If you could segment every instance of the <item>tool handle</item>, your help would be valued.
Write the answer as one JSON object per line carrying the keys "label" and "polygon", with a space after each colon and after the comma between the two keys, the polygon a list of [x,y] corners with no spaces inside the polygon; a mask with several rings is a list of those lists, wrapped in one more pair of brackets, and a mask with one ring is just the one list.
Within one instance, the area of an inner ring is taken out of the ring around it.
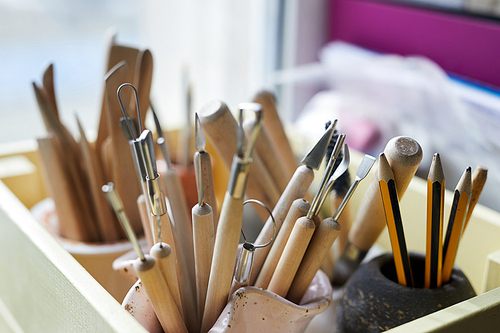
{"label": "tool handle", "polygon": [[192,211],[193,229],[194,249],[195,263],[196,283],[198,310],[200,314],[203,314],[209,279],[213,253],[215,236],[214,232],[213,211],[209,203],[202,206],[197,205],[193,206]]}
{"label": "tool handle", "polygon": [[243,198],[235,199],[227,191],[226,193],[222,207],[214,248],[214,251],[208,287],[202,324],[202,332],[206,332],[213,326],[227,302],[232,280],[237,255],[237,251],[242,224],[243,208]]}
{"label": "tool handle", "polygon": [[173,255],[171,246],[165,243],[156,243],[151,247],[150,251],[150,255],[154,257],[162,273],[164,279],[167,284],[175,303],[177,308],[183,318],[183,308],[180,291],[178,277],[174,255]]}
{"label": "tool handle", "polygon": [[[351,229],[349,236],[349,241],[358,248],[365,251],[369,249],[374,244],[386,225],[384,212],[377,177],[374,177],[364,195]],[[399,200],[401,200],[422,159],[422,150],[418,142],[408,137],[395,137],[388,142],[384,150],[385,155],[393,172],[398,196]]]}
{"label": "tool handle", "polygon": [[272,244],[271,248],[256,280],[254,286],[265,289],[267,288],[286,245],[295,223],[299,217],[306,216],[311,204],[303,199],[296,199],[292,204],[276,238]]}
{"label": "tool handle", "polygon": [[267,91],[261,91],[254,97],[253,101],[262,105],[263,113],[263,126],[265,130],[269,135],[269,138],[278,156],[284,167],[285,176],[290,179],[298,166],[298,162],[294,155],[276,108],[276,101],[274,95]]}
{"label": "tool handle", "polygon": [[296,221],[278,264],[269,284],[268,290],[283,297],[286,297],[293,280],[308,246],[315,229],[315,223],[306,217],[301,217]]}
{"label": "tool handle", "polygon": [[287,295],[287,298],[298,305],[300,301],[311,283],[316,273],[320,268],[323,261],[326,257],[330,249],[340,232],[341,228],[339,223],[332,218],[328,218],[323,221],[315,231],[293,281]]}
{"label": "tool handle", "polygon": [[[314,172],[306,166],[301,166],[296,169],[294,174],[273,210],[273,215],[276,222],[276,231],[279,236],[279,231],[294,200],[304,197],[308,189],[314,178]],[[254,264],[249,285],[253,285],[270,250],[269,247],[255,249]],[[265,244],[273,237],[273,223],[271,218],[269,217],[257,238],[255,244]]]}
{"label": "tool handle", "polygon": [[165,281],[161,271],[154,258],[149,255],[145,255],[145,261],[138,260],[134,263],[134,267],[140,278],[161,325],[165,332],[173,333],[182,332],[188,332],[167,284]]}
{"label": "tool handle", "polygon": [[154,245],[154,239],[152,231],[152,226],[153,226],[151,218],[151,214],[148,209],[149,205],[146,198],[144,194],[141,194],[137,199],[137,204],[139,211],[141,221],[148,246],[150,247]]}

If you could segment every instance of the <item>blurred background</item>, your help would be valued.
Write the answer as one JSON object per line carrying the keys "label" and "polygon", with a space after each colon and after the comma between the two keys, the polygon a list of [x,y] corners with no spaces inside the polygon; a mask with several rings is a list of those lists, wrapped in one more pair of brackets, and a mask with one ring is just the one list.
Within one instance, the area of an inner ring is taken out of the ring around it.
{"label": "blurred background", "polygon": [[186,127],[183,115],[182,68],[187,68],[193,85],[193,110],[199,110],[203,104],[213,99],[221,99],[234,109],[239,102],[249,100],[259,89],[266,88],[277,93],[280,114],[290,133],[306,137],[304,148],[320,136],[325,120],[339,118],[339,130],[346,132],[350,147],[377,155],[390,138],[397,135],[408,135],[420,142],[425,152],[420,175],[425,178],[433,152],[441,153],[447,178],[446,186],[452,190],[466,166],[484,165],[489,168],[488,179],[480,202],[500,212],[500,181],[500,67],[497,60],[500,53],[500,0],[399,0],[387,1],[357,0],[245,0],[128,1],[0,0],[0,143],[5,144],[34,139],[45,134],[42,118],[38,109],[31,84],[40,81],[45,66],[51,62],[55,69],[55,85],[62,121],[73,133],[77,133],[74,115],[78,114],[91,138],[97,131],[103,87],[106,35],[115,30],[118,43],[151,50],[154,60],[154,72],[151,98],[166,129]]}

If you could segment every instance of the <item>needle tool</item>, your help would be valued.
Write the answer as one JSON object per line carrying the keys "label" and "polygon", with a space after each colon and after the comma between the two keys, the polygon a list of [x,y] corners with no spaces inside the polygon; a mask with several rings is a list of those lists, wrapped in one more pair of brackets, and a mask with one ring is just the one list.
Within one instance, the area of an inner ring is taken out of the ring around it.
{"label": "needle tool", "polygon": [[463,174],[455,188],[453,200],[448,223],[447,230],[443,246],[443,257],[442,280],[443,284],[449,282],[462,232],[471,196],[472,190],[471,167],[468,167]]}
{"label": "needle tool", "polygon": [[[229,297],[237,290],[242,287],[248,286],[253,265],[253,261],[255,250],[258,248],[266,247],[271,245],[275,239],[276,235],[276,228],[274,228],[273,236],[270,241],[264,244],[260,244],[258,245],[247,241],[242,228],[241,233],[244,240],[238,259],[234,276],[230,292]],[[276,226],[275,220],[270,209],[261,202],[253,199],[249,199],[242,204],[253,203],[258,204],[265,208],[269,214],[273,222],[274,226]]]}
{"label": "needle tool", "polygon": [[[380,188],[377,177],[373,177],[362,199],[348,236],[348,241],[344,251],[337,262],[334,269],[333,276],[331,281],[334,286],[342,286],[354,272],[362,261],[371,247],[375,242],[387,225],[380,192]],[[384,154],[388,161],[393,173],[399,200],[401,200],[423,157],[422,149],[417,141],[409,137],[401,136],[390,139],[384,150]]]}
{"label": "needle tool", "polygon": [[[308,189],[314,178],[314,174],[313,169],[318,169],[324,157],[337,122],[335,119],[315,145],[305,156],[301,161],[302,165],[297,168],[281,197],[273,210],[273,215],[276,220],[276,227],[279,235],[281,226],[286,217],[289,210],[294,200],[304,197]],[[269,246],[255,250],[254,265],[250,281],[251,286],[255,282],[263,264],[269,252]],[[271,239],[273,232],[273,228],[272,221],[268,218],[264,226],[256,239],[256,243],[265,243]]]}
{"label": "needle tool", "polygon": [[187,332],[185,324],[173,298],[170,290],[163,276],[160,268],[156,261],[152,256],[144,254],[138,242],[135,234],[125,213],[122,202],[112,183],[109,183],[101,188],[104,193],[110,205],[116,214],[125,232],[138,256],[138,258],[134,263],[134,268],[140,278],[161,325],[165,332]]}
{"label": "needle tool", "polygon": [[443,209],[444,201],[445,179],[440,157],[439,153],[435,153],[431,164],[427,180],[427,218],[426,241],[425,268],[424,289],[440,287],[442,283],[442,278],[443,250],[442,245],[443,223]]}
{"label": "needle tool", "polygon": [[[154,149],[153,137],[151,131],[146,129],[142,133],[139,138],[141,145],[143,160],[145,166],[147,191],[153,217],[155,231],[159,227],[156,224],[156,216],[160,216],[162,233],[166,241],[173,249],[175,257],[177,258],[179,281],[183,281],[180,285],[182,289],[181,292],[182,301],[184,308],[184,315],[187,325],[198,325],[196,301],[193,286],[191,282],[186,259],[186,254],[181,246],[186,245],[176,241],[170,220],[168,215],[165,196],[162,189],[161,178],[157,171]],[[154,200],[155,195],[160,196],[158,202]],[[155,243],[159,241],[155,232]]]}
{"label": "needle tool", "polygon": [[378,175],[380,190],[388,228],[397,276],[399,284],[410,287],[414,286],[413,277],[405,239],[401,215],[393,173],[385,156],[382,152],[379,158],[379,166]]}
{"label": "needle tool", "polygon": [[173,168],[170,160],[164,135],[157,115],[153,109],[153,115],[158,136],[157,143],[160,147],[167,165],[167,169],[162,175],[162,179],[166,194],[169,200],[176,236],[179,241],[179,248],[183,256],[186,263],[189,275],[189,280],[191,284],[191,289],[195,291],[196,285],[195,266],[192,223],[186,198],[179,173]]}
{"label": "needle tool", "polygon": [[476,204],[477,204],[480,195],[482,191],[487,177],[488,169],[482,166],[477,166],[472,176],[472,191],[468,210],[465,222],[462,233],[464,232],[467,226]]}
{"label": "needle tool", "polygon": [[[154,257],[171,292],[178,310],[183,317],[183,307],[180,292],[179,283],[175,260],[176,260],[172,252],[172,249],[170,245],[162,242],[161,225],[161,219],[159,215],[156,216],[157,222],[157,226],[158,242],[151,247],[150,254]],[[159,196],[155,194],[155,201],[159,206]]]}
{"label": "needle tool", "polygon": [[[202,324],[202,332],[206,332],[213,326],[226,304],[231,286],[242,222],[243,208],[243,203],[255,140],[261,128],[261,119],[262,113],[260,105],[255,103],[245,103],[239,105],[239,122],[237,130],[237,145],[236,154],[233,159],[228,187],[224,198],[215,241],[214,252]],[[255,125],[246,143],[242,126],[244,110],[252,111],[255,115]]]}
{"label": "needle tool", "polygon": [[[313,236],[296,274],[289,291],[288,290],[287,298],[298,305],[302,298],[322,264],[334,242],[340,234],[341,227],[338,221],[345,209],[360,181],[364,179],[369,172],[375,161],[375,158],[366,154],[358,167],[356,174],[356,179],[351,185],[345,196],[332,218],[328,218],[324,219],[316,230]],[[345,173],[350,160],[349,149],[344,144],[343,159],[339,166],[332,175],[331,180],[338,179]],[[326,196],[330,192],[327,186]]]}
{"label": "needle tool", "polygon": [[[287,294],[314,233],[318,226],[313,218],[317,216],[321,208],[321,204],[322,198],[326,191],[328,182],[335,171],[335,161],[339,155],[345,139],[345,135],[342,135],[337,142],[335,147],[334,152],[329,160],[318,189],[311,204],[310,208],[306,216],[297,219],[268,286],[268,290],[275,293],[285,298]],[[348,168],[346,166],[342,173]]]}
{"label": "needle tool", "polygon": [[[218,215],[217,205],[213,182],[210,154],[205,149],[206,145],[206,141],[201,122],[197,112],[195,115],[195,145],[196,151],[193,158],[198,190],[198,194],[203,190],[203,201],[210,205],[213,211],[214,229],[214,235],[217,229]],[[200,187],[199,182],[203,185]]]}
{"label": "needle tool", "polygon": [[[196,280],[197,300],[199,313],[203,315],[212,259],[216,228],[214,228],[214,216],[212,207],[205,200],[205,180],[203,174],[203,167],[197,164],[201,164],[201,158],[196,158],[197,154],[195,152],[195,165],[198,200],[198,204],[194,205],[192,209],[193,234],[194,252]],[[200,148],[198,126],[196,126],[196,141],[197,149]],[[207,160],[210,164],[210,159]],[[204,155],[209,156],[206,153]],[[211,174],[210,181],[211,183]]]}

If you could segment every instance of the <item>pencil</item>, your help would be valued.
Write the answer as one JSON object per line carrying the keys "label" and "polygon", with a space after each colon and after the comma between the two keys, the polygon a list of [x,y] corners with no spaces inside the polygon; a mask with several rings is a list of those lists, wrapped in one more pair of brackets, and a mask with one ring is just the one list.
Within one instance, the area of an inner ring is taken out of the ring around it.
{"label": "pencil", "polygon": [[487,177],[488,169],[482,166],[477,166],[472,176],[472,189],[469,206],[462,233],[464,232],[467,226],[473,211],[477,202],[482,191]]}
{"label": "pencil", "polygon": [[407,250],[399,204],[393,172],[383,152],[379,157],[379,185],[389,234],[398,281],[399,284],[411,287],[415,286],[414,285],[409,256]]}
{"label": "pencil", "polygon": [[471,169],[469,166],[460,179],[454,192],[454,196],[445,238],[443,249],[443,255],[442,282],[445,283],[449,282],[456,255],[464,224],[467,210],[470,200],[472,188]]}
{"label": "pencil", "polygon": [[425,267],[424,289],[440,287],[442,282],[442,244],[443,222],[443,209],[445,182],[444,174],[439,154],[435,153],[433,158],[427,180],[427,221]]}

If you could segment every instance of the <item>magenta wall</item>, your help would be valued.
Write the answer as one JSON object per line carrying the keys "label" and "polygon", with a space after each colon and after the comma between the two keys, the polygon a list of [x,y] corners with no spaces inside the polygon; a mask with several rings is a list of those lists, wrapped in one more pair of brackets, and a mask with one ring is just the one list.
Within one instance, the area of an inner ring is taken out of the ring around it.
{"label": "magenta wall", "polygon": [[331,23],[330,28],[331,40],[339,39],[379,51],[407,55],[424,55],[436,62],[447,71],[472,78],[500,88],[500,21],[491,20],[436,11],[413,7],[396,5],[392,3],[363,0],[332,0],[331,7]]}

